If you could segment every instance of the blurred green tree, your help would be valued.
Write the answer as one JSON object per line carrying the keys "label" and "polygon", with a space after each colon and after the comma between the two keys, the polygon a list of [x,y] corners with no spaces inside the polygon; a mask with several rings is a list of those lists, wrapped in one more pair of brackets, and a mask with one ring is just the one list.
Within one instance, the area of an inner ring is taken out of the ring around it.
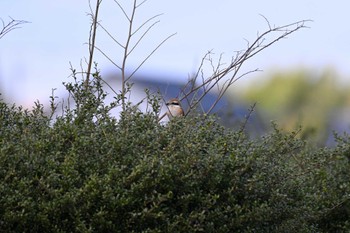
{"label": "blurred green tree", "polygon": [[337,111],[348,105],[350,97],[349,86],[341,86],[339,83],[339,77],[332,69],[326,69],[321,74],[317,74],[308,70],[299,70],[288,72],[275,72],[267,82],[264,82],[259,85],[249,86],[247,91],[243,94],[244,98],[250,101],[257,101],[258,107],[263,113],[265,120],[276,120],[285,130],[293,130],[301,125],[303,129],[301,137],[310,139],[323,144],[329,135],[329,128],[332,118]]}

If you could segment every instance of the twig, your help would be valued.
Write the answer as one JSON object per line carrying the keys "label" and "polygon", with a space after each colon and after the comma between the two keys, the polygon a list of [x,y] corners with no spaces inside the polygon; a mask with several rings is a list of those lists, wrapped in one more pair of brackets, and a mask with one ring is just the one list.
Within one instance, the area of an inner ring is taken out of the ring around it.
{"label": "twig", "polygon": [[0,39],[1,39],[8,33],[13,30],[20,28],[22,28],[18,26],[22,24],[31,23],[28,21],[20,20],[16,20],[10,17],[11,21],[6,24],[3,19],[0,18],[0,20],[2,24],[2,29],[0,31]]}
{"label": "twig", "polygon": [[102,0],[96,0],[96,4],[95,13],[94,15],[91,7],[91,3],[90,0],[89,1],[89,3],[91,15],[93,21],[91,25],[90,31],[89,42],[89,60],[87,70],[86,78],[85,82],[85,86],[86,90],[88,88],[90,75],[93,62],[93,58],[95,46],[96,35],[96,31],[98,23],[97,22],[100,4],[101,4]]}
{"label": "twig", "polygon": [[[181,91],[181,100],[186,99],[190,104],[188,112],[186,114],[195,109],[196,107],[201,101],[214,87],[218,88],[218,94],[217,98],[206,113],[206,114],[210,113],[232,84],[248,74],[259,71],[259,69],[255,69],[238,76],[238,73],[245,62],[254,56],[278,41],[284,38],[302,28],[306,28],[305,23],[311,20],[304,20],[278,27],[272,27],[266,17],[264,17],[268,26],[268,30],[261,34],[257,34],[257,37],[251,45],[247,39],[247,47],[245,50],[237,51],[236,56],[232,57],[230,64],[223,68],[224,64],[222,62],[222,56],[221,54],[216,65],[211,57],[212,52],[210,51],[205,54],[199,67],[193,79],[189,80]],[[195,83],[203,69],[206,62],[208,62],[212,70],[212,75],[206,79],[202,75],[202,81],[198,86],[194,86]],[[268,42],[266,38],[269,34],[276,33],[281,33],[274,39]],[[219,83],[226,78],[231,73],[230,77],[220,86]],[[192,96],[192,100],[188,100],[188,96]],[[191,86],[189,90],[187,90],[187,86]],[[199,94],[202,89],[203,93]]]}
{"label": "twig", "polygon": [[94,45],[94,49],[95,48],[114,65],[120,70],[121,74],[121,94],[122,108],[125,112],[126,104],[126,93],[128,90],[126,86],[128,82],[147,60],[168,40],[176,34],[173,34],[167,37],[156,46],[140,63],[128,76],[126,73],[126,67],[129,56],[130,56],[153,27],[161,21],[158,20],[152,23],[141,35],[136,41],[136,42],[132,44],[132,40],[137,33],[148,24],[153,21],[157,18],[163,14],[158,14],[151,17],[145,21],[139,26],[134,30],[134,22],[137,9],[144,4],[147,0],[142,1],[141,3],[137,3],[137,0],[133,0],[133,5],[130,13],[127,12],[122,4],[120,4],[118,0],[114,0],[114,1],[122,12],[124,16],[128,21],[128,30],[127,37],[125,43],[120,43],[104,26],[99,23],[98,24],[115,43],[123,49],[123,56],[119,65],[103,51]]}
{"label": "twig", "polygon": [[124,112],[126,109],[125,97],[126,91],[126,75],[125,71],[126,67],[126,62],[128,57],[128,53],[129,45],[131,40],[133,27],[133,23],[137,5],[137,0],[134,0],[132,12],[130,19],[126,14],[126,13],[119,3],[117,3],[119,7],[121,7],[122,10],[124,14],[125,14],[129,21],[129,25],[128,36],[125,45],[124,50],[124,54],[121,67],[122,88],[121,92],[122,102],[122,108]]}
{"label": "twig", "polygon": [[98,23],[99,27],[101,27],[110,38],[117,44],[122,48],[125,49],[125,47],[117,40],[113,37],[114,36],[109,33],[109,32],[102,24]]}
{"label": "twig", "polygon": [[243,132],[245,129],[249,119],[251,118],[252,114],[254,111],[257,103],[255,101],[252,106],[251,105],[248,111],[248,113],[245,117],[245,119],[241,127],[240,126],[239,134],[243,133]]}
{"label": "twig", "polygon": [[174,33],[172,34],[166,38],[160,43],[156,47],[156,48],[152,50],[153,51],[149,53],[149,54],[140,64],[129,76],[127,79],[127,82],[141,67],[155,52],[168,40],[172,37],[176,35],[176,33]]}

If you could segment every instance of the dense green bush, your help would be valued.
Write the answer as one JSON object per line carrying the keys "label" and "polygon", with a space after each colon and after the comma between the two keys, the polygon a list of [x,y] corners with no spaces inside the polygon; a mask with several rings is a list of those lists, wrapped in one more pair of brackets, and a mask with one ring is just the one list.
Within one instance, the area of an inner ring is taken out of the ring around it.
{"label": "dense green bush", "polygon": [[[276,125],[273,133],[258,140],[251,140],[239,132],[233,132],[220,126],[213,117],[201,116],[175,119],[166,125],[159,124],[155,113],[144,114],[129,105],[119,120],[109,116],[109,110],[117,105],[119,101],[107,106],[103,102],[105,96],[98,81],[84,91],[80,82],[65,85],[74,98],[76,107],[72,109],[66,108],[62,116],[52,119],[45,114],[40,103],[31,111],[0,102],[0,232],[341,232],[350,230],[350,164],[350,137],[338,137],[338,146],[334,148],[312,148],[297,138],[297,132],[287,134],[279,131]],[[157,100],[153,99],[151,104],[157,109]]]}

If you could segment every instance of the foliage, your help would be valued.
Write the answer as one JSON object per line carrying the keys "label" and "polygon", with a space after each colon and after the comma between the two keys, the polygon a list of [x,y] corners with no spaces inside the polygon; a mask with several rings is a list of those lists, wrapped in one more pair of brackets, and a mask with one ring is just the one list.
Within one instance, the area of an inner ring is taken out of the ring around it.
{"label": "foliage", "polygon": [[350,230],[349,172],[350,140],[348,136],[338,137],[338,146],[333,149],[313,149],[297,137],[298,131],[286,135],[273,124],[274,132],[258,140],[251,140],[243,134],[226,129],[219,125],[214,117],[202,116],[175,118],[165,126],[158,123],[158,98],[148,99],[154,110],[146,114],[139,112],[136,107],[129,104],[118,120],[109,115],[109,111],[120,103],[118,99],[108,107],[104,103],[105,95],[97,72],[88,89],[84,83],[77,81],[65,85],[76,104],[75,109],[66,108],[63,114],[53,119],[47,116],[39,103],[30,111],[0,102],[0,231],[5,232],[335,232]]}
{"label": "foliage", "polygon": [[244,95],[249,101],[258,101],[258,106],[264,113],[265,119],[269,121],[273,119],[277,120],[283,128],[290,131],[302,125],[304,126],[300,135],[304,138],[306,138],[322,144],[326,141],[329,136],[329,132],[333,130],[330,124],[335,119],[342,120],[335,117],[341,114],[340,110],[348,106],[349,92],[349,86],[340,86],[337,82],[337,75],[332,70],[326,70],[317,76],[314,72],[303,70],[297,70],[290,72],[276,72],[272,74],[270,80],[260,85],[256,85],[249,87]]}

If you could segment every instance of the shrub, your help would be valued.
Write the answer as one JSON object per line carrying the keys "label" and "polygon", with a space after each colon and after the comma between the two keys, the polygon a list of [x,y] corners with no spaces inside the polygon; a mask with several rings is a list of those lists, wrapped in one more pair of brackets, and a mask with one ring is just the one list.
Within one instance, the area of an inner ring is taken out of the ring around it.
{"label": "shrub", "polygon": [[251,140],[241,132],[230,131],[218,124],[215,117],[201,116],[174,119],[166,125],[159,124],[156,113],[142,113],[130,105],[118,120],[108,115],[109,110],[118,104],[118,100],[107,107],[104,103],[105,94],[100,92],[101,88],[97,75],[88,90],[83,90],[80,82],[65,85],[75,99],[76,109],[66,109],[63,115],[53,120],[46,116],[41,105],[37,103],[32,111],[0,103],[0,230],[6,232],[335,232],[350,230],[349,173],[350,144],[349,137],[338,137],[339,142],[336,148],[312,148],[296,137],[298,132],[288,133],[281,132],[275,124],[274,132],[257,140]]}

